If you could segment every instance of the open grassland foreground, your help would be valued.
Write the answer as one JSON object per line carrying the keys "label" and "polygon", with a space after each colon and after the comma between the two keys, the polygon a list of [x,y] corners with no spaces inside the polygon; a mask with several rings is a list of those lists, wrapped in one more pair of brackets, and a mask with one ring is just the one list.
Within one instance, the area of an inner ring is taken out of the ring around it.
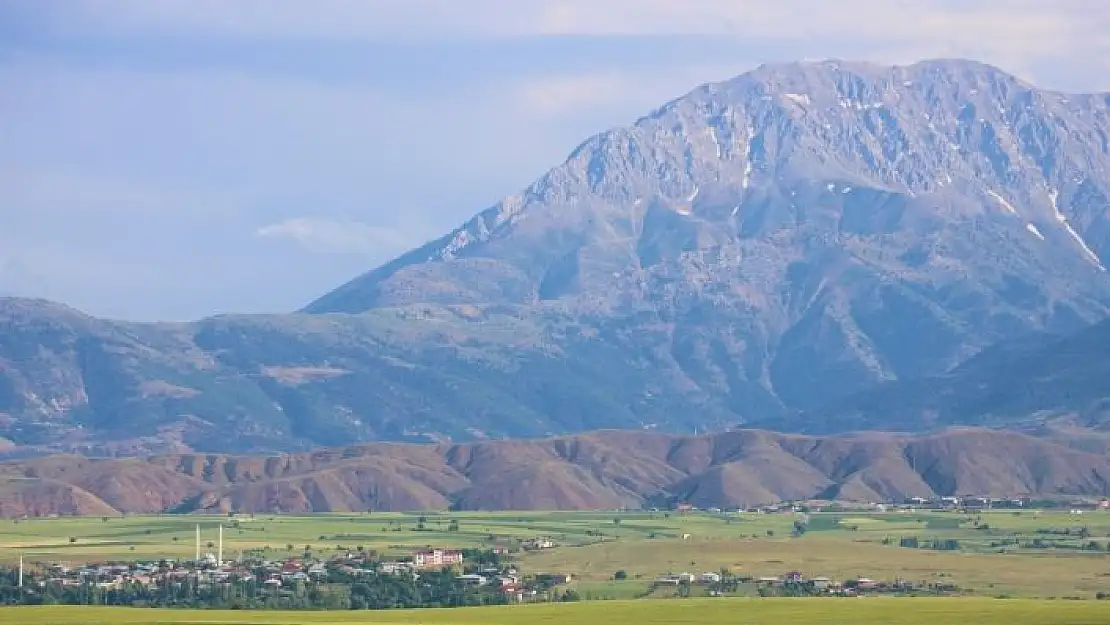
{"label": "open grassland foreground", "polygon": [[1012,600],[949,598],[922,598],[900,599],[871,598],[826,600],[808,599],[693,599],[686,601],[623,601],[431,610],[354,612],[311,612],[175,611],[120,608],[58,607],[0,608],[0,623],[26,625],[294,625],[415,624],[424,625],[534,625],[555,623],[565,625],[693,625],[725,623],[732,625],[975,625],[1102,625],[1110,622],[1110,603],[1037,600]]}
{"label": "open grassland foreground", "polygon": [[[181,515],[0,520],[0,559],[10,567],[22,555],[30,567],[58,561],[71,564],[193,557],[196,525],[201,525],[202,552],[212,552],[220,525],[224,527],[223,555],[231,560],[249,552],[274,561],[311,552],[321,558],[348,550],[372,551],[384,558],[407,556],[428,548],[510,549],[510,560],[525,574],[545,573],[566,574],[573,580],[568,585],[581,599],[622,599],[705,595],[711,591],[697,584],[688,589],[656,583],[662,575],[726,573],[756,579],[797,572],[807,579],[823,577],[841,581],[867,578],[883,582],[903,580],[923,589],[942,584],[956,594],[992,598],[1024,597],[1089,599],[1110,595],[1110,513],[1103,511],[998,510],[994,511],[855,511],[802,513],[646,512],[467,512],[224,516]],[[752,583],[720,594],[743,596],[757,594]]]}

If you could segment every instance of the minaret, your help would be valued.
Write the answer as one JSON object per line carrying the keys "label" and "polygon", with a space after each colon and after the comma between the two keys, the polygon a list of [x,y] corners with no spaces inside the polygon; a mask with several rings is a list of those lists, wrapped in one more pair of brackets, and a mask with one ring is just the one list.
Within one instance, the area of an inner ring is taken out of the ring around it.
{"label": "minaret", "polygon": [[18,587],[21,588],[23,587],[24,564],[23,555],[24,554],[20,553],[19,560],[18,583]]}
{"label": "minaret", "polygon": [[222,556],[223,550],[223,524],[221,523],[219,527],[218,549],[217,554],[217,565],[218,567],[223,565],[223,560]]}
{"label": "minaret", "polygon": [[195,562],[199,564],[200,560],[200,528],[198,523],[195,529]]}

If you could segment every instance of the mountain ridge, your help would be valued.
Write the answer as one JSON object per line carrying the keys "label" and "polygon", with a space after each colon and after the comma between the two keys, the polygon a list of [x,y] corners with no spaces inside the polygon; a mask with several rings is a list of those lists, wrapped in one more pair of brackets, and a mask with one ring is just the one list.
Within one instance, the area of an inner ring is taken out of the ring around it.
{"label": "mountain ridge", "polygon": [[816,437],[747,430],[684,437],[640,432],[603,431],[561,438],[452,444],[371,444],[276,456],[228,456],[216,454],[171,454],[142,459],[115,460],[60,456],[0,463],[0,516],[67,514],[281,512],[416,511],[446,509],[487,510],[565,509],[570,510],[624,509],[686,500],[701,507],[745,507],[816,498],[876,502],[915,496],[1104,496],[1110,494],[1110,461],[1103,455],[1020,434],[990,430],[960,429],[930,435],[906,436],[875,434]]}
{"label": "mountain ridge", "polygon": [[[901,80],[903,86],[912,86],[924,74],[962,74],[976,81],[1002,83],[1006,89],[1026,89],[1020,94],[1036,106],[1065,105],[1077,100],[1107,106],[1110,94],[1069,94],[1039,90],[993,66],[966,60],[936,59],[905,66],[892,67],[858,62],[830,61],[765,65],[729,80],[703,85],[669,102],[633,124],[594,135],[575,148],[565,162],[541,177],[521,193],[508,196],[450,233],[392,261],[341,287],[339,291],[350,290],[354,282],[380,277],[416,258],[430,260],[436,257],[449,257],[509,227],[530,208],[529,202],[538,199],[550,200],[562,192],[565,200],[577,198],[564,189],[567,180],[589,178],[590,173],[573,167],[581,161],[594,159],[597,148],[623,140],[646,124],[651,124],[700,96],[728,95],[752,89],[759,100],[784,99],[797,107],[812,105],[809,94],[786,91],[796,85],[811,89],[814,82],[823,87],[829,82],[829,74],[818,71],[823,68],[838,74],[847,67],[857,73],[838,80],[851,83],[862,75],[881,80],[885,89]],[[854,83],[846,87],[847,93],[835,100],[834,105],[859,112],[889,107],[880,94],[873,95],[878,101],[863,104],[867,86]],[[685,198],[691,203],[700,191],[691,174],[676,180],[662,176],[669,199]],[[933,179],[926,179],[921,172],[897,172],[901,187],[919,191],[943,185],[938,176],[944,171],[932,171]],[[729,159],[735,155],[721,152],[722,142],[712,127],[689,137],[691,145],[708,137],[716,144],[718,158]],[[335,312],[341,310],[326,304],[338,294],[330,294],[305,307],[304,312]],[[601,189],[625,201],[644,200],[620,186]],[[751,173],[758,173],[760,164],[749,162],[740,186],[746,189],[752,182]],[[1107,131],[1099,126],[1093,133],[1101,143],[1102,152],[1107,152]],[[1005,210],[1010,202],[992,191],[988,200]],[[1025,194],[1041,192],[1041,200],[1049,200],[1052,189],[1026,189]],[[354,312],[368,307],[347,305],[342,312]],[[592,187],[607,181],[598,176],[589,181]],[[1105,111],[1098,111],[1097,120],[1105,123]],[[728,102],[710,101],[709,105],[728,106]],[[978,95],[980,90],[971,86],[969,94]]]}

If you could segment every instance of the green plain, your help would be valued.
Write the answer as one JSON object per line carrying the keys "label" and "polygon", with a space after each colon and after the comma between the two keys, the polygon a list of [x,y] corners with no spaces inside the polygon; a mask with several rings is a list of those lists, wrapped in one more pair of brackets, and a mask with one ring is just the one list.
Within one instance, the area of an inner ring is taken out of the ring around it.
{"label": "green plain", "polygon": [[[580,596],[589,601],[578,604],[436,611],[347,613],[230,613],[60,607],[0,609],[0,623],[230,623],[422,623],[433,624],[506,623],[617,623],[790,623],[887,624],[913,623],[1110,624],[1110,601],[1095,601],[1096,594],[1110,595],[1110,513],[1090,511],[1083,513],[1023,511],[959,512],[859,512],[810,514],[804,536],[791,536],[796,515],[638,512],[474,512],[272,515],[228,517],[167,515],[102,518],[61,518],[0,521],[0,561],[12,564],[21,552],[28,562],[63,561],[74,563],[192,556],[195,526],[200,523],[205,552],[224,523],[224,556],[233,557],[240,551],[260,549],[270,558],[301,554],[308,545],[317,554],[360,547],[398,556],[427,546],[450,547],[513,545],[530,538],[551,537],[558,547],[516,555],[523,572],[571,573]],[[791,571],[843,580],[863,576],[884,580],[953,584],[970,597],[949,598],[777,599],[715,598],[668,599],[666,590],[652,590],[651,579],[663,573],[718,571],[722,569],[749,576],[776,576]],[[921,541],[959,541],[957,551],[898,547],[899,539],[910,535]],[[1040,540],[1041,548],[1028,548],[1032,540]],[[453,520],[459,531],[447,530]]]}
{"label": "green plain", "polygon": [[303,625],[403,624],[436,625],[595,625],[695,625],[719,623],[734,625],[845,625],[1104,625],[1110,621],[1110,602],[944,598],[936,599],[866,599],[705,599],[620,601],[438,610],[350,612],[211,612],[71,607],[19,608],[0,609],[0,623],[27,625]]}

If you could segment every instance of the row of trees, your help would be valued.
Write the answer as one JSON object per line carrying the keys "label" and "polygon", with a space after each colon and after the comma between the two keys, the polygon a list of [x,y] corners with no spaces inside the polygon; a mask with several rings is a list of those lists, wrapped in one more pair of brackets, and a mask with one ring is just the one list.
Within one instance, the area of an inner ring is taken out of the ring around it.
{"label": "row of trees", "polygon": [[[914,535],[907,537],[901,537],[898,541],[898,545],[903,548],[922,549],[928,549],[944,551],[955,551],[959,550],[961,546],[958,540],[954,539],[920,539]],[[884,545],[889,545],[893,543],[893,539],[888,537],[882,540]]]}

